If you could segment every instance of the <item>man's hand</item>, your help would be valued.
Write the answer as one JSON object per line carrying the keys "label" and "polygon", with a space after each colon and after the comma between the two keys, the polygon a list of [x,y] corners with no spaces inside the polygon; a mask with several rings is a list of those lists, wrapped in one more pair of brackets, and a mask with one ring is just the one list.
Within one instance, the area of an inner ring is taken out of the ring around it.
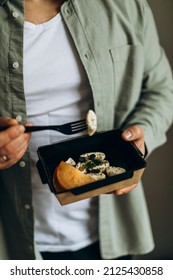
{"label": "man's hand", "polygon": [[9,128],[4,131],[0,132],[0,170],[7,168],[13,165],[22,158],[28,147],[29,142],[31,135],[28,133],[24,133],[25,129],[23,125],[20,125],[17,121],[17,120],[6,117],[0,117],[0,126],[8,126]]}
{"label": "man's hand", "polygon": [[[122,138],[126,141],[133,141],[134,143],[139,149],[142,153],[144,156],[145,152],[144,134],[144,133],[143,129],[139,126],[134,126],[130,127],[122,133]],[[126,194],[130,192],[132,190],[138,185],[136,184],[131,186],[123,188],[119,190],[114,191],[115,194],[118,195]]]}

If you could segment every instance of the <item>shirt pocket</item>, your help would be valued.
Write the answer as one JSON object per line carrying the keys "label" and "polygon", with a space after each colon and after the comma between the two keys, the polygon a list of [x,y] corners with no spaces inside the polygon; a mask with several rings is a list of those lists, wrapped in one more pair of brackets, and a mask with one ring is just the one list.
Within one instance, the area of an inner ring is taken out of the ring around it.
{"label": "shirt pocket", "polygon": [[143,49],[142,45],[138,44],[139,45],[127,45],[110,49],[110,53],[113,65],[114,77],[114,92],[116,100],[116,110],[129,110],[133,108],[137,102],[139,98],[141,92],[141,88],[143,76],[144,64],[144,56]]}

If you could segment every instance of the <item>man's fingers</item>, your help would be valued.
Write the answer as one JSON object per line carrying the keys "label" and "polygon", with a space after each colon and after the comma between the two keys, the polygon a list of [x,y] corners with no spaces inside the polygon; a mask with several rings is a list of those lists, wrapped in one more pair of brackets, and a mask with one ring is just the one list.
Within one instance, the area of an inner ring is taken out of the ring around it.
{"label": "man's fingers", "polygon": [[0,157],[0,169],[5,169],[10,167],[20,160],[24,154],[27,149],[28,146],[26,142],[25,145],[24,145],[22,150],[14,157],[11,158],[10,156],[7,156],[7,160],[3,160],[3,157]]}
{"label": "man's fingers", "polygon": [[127,187],[114,191],[114,194],[118,195],[122,195],[127,194],[135,188],[136,188],[137,184],[134,184],[134,185]]}
{"label": "man's fingers", "polygon": [[19,152],[24,149],[23,146],[24,148],[27,142],[28,145],[30,137],[30,135],[28,133],[24,133],[26,134],[23,134],[16,138],[6,145],[1,148],[0,151],[0,155],[7,155],[9,159],[10,158],[15,157],[15,154],[19,153]]}
{"label": "man's fingers", "polygon": [[145,148],[144,137],[144,133],[143,128],[137,125],[130,127],[122,133],[122,138],[126,141],[134,141],[132,142],[136,145],[143,155],[145,154]]}
{"label": "man's fingers", "polygon": [[144,137],[144,133],[142,128],[141,127],[136,125],[137,126],[133,126],[129,128],[122,133],[122,138],[127,141],[134,141],[136,140]]}
{"label": "man's fingers", "polygon": [[[16,163],[24,154],[26,151],[28,147],[29,141],[31,137],[31,133],[24,133],[25,129],[24,125],[20,125],[17,121],[17,120],[6,117],[0,117],[0,127],[4,126],[8,128],[0,132],[0,169],[4,169],[9,167]],[[26,123],[27,126],[33,125],[30,123]]]}
{"label": "man's fingers", "polygon": [[9,126],[18,125],[18,121],[16,119],[12,119],[8,117],[1,117],[0,120],[0,126]]}
{"label": "man's fingers", "polygon": [[31,136],[30,134],[26,133],[22,133],[20,136],[11,141],[7,144],[0,148],[0,169],[4,169],[9,167],[13,165],[20,160],[21,157],[23,156],[27,149],[28,148],[29,140]]}
{"label": "man's fingers", "polygon": [[4,131],[0,133],[0,148],[6,145],[12,141],[14,139],[20,136],[25,130],[24,126],[22,125],[14,125],[10,127]]}

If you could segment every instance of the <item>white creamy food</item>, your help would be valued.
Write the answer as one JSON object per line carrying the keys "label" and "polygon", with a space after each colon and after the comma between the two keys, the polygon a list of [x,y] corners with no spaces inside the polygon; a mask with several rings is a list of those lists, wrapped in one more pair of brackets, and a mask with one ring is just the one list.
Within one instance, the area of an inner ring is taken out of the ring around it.
{"label": "white creamy food", "polygon": [[86,117],[86,122],[88,129],[88,135],[91,136],[96,132],[97,128],[97,118],[95,112],[91,110],[89,110]]}
{"label": "white creamy food", "polygon": [[121,167],[111,166],[108,160],[106,160],[106,155],[102,152],[89,152],[91,153],[81,154],[78,161],[75,165],[75,161],[71,158],[69,158],[66,162],[71,165],[72,165],[78,169],[82,173],[90,175],[93,179],[97,180],[101,180],[106,178],[107,177],[115,176],[116,175],[126,172],[126,169]]}

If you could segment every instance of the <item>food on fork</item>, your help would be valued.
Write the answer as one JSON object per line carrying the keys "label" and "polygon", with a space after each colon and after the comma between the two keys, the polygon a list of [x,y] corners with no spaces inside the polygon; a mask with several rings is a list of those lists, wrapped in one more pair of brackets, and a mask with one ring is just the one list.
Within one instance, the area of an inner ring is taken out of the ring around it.
{"label": "food on fork", "polygon": [[88,135],[91,136],[96,132],[97,128],[97,118],[95,112],[91,110],[89,110],[86,117],[86,122],[88,129]]}

